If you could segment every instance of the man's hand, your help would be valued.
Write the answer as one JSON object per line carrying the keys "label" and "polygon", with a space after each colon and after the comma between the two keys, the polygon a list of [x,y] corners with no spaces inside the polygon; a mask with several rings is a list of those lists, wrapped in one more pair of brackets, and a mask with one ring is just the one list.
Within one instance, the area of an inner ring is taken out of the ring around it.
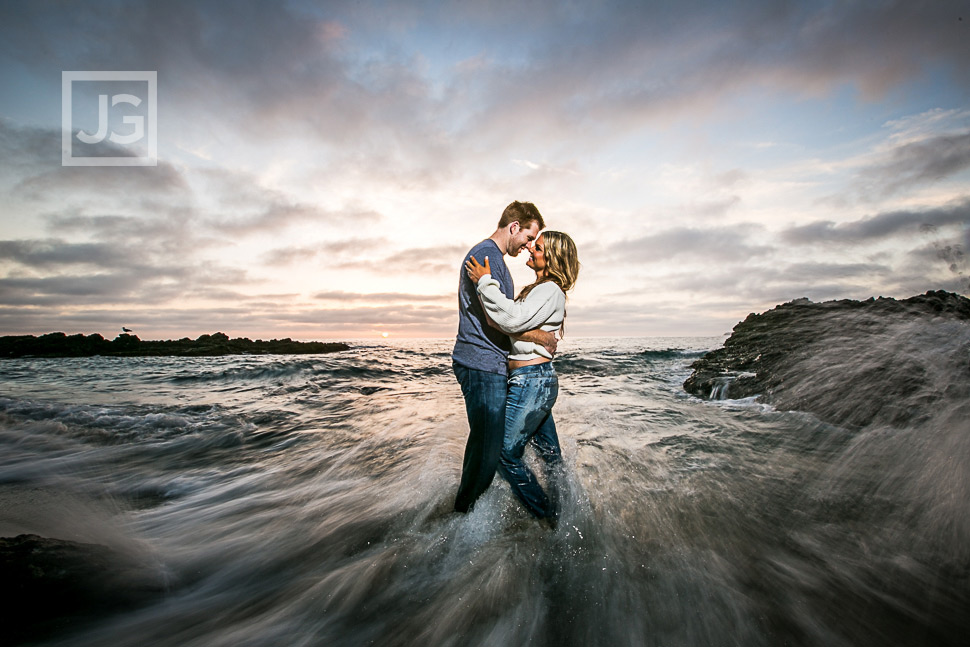
{"label": "man's hand", "polygon": [[540,345],[546,348],[550,355],[555,356],[558,341],[554,333],[547,332],[540,329],[529,330],[518,335],[514,338],[524,341],[532,342]]}

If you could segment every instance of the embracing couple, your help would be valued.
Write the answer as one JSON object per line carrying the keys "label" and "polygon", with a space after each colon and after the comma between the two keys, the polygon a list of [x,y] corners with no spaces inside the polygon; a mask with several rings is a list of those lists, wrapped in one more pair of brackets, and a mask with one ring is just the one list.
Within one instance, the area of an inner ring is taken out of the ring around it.
{"label": "embracing couple", "polygon": [[[455,503],[456,512],[468,512],[493,479],[496,469],[508,482],[513,492],[534,517],[556,523],[559,509],[557,482],[560,476],[562,457],[552,412],[558,393],[558,379],[551,362],[557,346],[555,331],[562,331],[565,315],[566,294],[574,285],[580,268],[575,244],[567,234],[546,230],[541,214],[532,203],[515,201],[506,207],[493,234],[468,251],[460,271],[459,294],[459,327],[453,354],[453,368],[463,394],[470,431],[464,454],[461,479]],[[525,248],[531,254],[527,264],[535,273],[535,281],[514,297],[512,281],[503,255],[516,256]],[[531,441],[545,467],[548,495],[523,459],[524,451]]]}

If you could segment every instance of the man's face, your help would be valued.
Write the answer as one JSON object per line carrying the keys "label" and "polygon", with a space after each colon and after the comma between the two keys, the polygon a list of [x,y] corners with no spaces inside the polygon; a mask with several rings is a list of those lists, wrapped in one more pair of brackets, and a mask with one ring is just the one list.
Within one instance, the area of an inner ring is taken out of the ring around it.
{"label": "man's face", "polygon": [[539,233],[539,227],[537,222],[533,221],[528,229],[523,229],[520,227],[513,233],[509,241],[507,252],[509,256],[516,257],[522,249],[530,246],[537,237]]}

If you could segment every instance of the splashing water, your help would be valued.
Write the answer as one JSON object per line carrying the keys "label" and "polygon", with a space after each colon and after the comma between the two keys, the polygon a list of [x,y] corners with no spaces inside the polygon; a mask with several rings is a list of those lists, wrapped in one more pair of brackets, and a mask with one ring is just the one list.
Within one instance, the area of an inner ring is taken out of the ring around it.
{"label": "splashing water", "polygon": [[[169,583],[165,596],[134,611],[104,617],[49,641],[54,645],[222,646],[271,645],[827,645],[957,644],[968,628],[970,452],[966,405],[924,401],[918,426],[842,429],[801,413],[775,411],[752,400],[703,402],[680,389],[692,361],[719,343],[716,339],[565,340],[556,362],[562,387],[555,411],[567,470],[562,520],[554,531],[530,519],[499,477],[469,515],[451,513],[467,428],[459,389],[450,371],[450,340],[356,344],[350,352],[309,357],[23,359],[0,362],[0,530],[5,537],[23,532],[105,544],[137,553]],[[806,378],[824,381],[829,359],[803,369]],[[898,350],[913,357],[940,340]]]}

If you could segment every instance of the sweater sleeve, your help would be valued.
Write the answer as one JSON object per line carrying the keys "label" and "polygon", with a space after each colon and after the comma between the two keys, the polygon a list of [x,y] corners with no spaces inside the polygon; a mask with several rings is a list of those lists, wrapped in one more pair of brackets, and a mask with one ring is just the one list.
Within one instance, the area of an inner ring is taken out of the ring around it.
{"label": "sweater sleeve", "polygon": [[562,293],[555,283],[549,282],[540,285],[533,289],[524,301],[513,301],[502,294],[499,283],[488,275],[483,275],[479,281],[477,290],[485,310],[498,327],[508,334],[516,334],[540,327],[556,313]]}

